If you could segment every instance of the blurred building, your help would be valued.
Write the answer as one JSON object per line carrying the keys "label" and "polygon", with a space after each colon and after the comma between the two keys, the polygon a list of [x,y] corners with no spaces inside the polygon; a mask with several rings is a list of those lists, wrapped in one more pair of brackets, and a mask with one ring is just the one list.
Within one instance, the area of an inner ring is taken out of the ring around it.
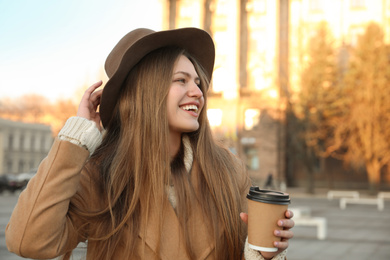
{"label": "blurred building", "polygon": [[162,1],[165,20],[164,28],[196,27],[203,28],[211,34],[216,46],[216,59],[212,85],[208,97],[208,116],[214,132],[219,138],[228,143],[232,150],[245,160],[252,179],[259,180],[265,179],[270,172],[278,180],[284,181],[284,147],[284,130],[281,123],[283,119],[283,106],[280,100],[280,85],[278,73],[286,73],[281,71],[280,59],[287,59],[287,36],[288,16],[281,16],[279,12],[288,12],[288,1],[268,1],[264,0],[252,1],[224,0],[176,1]]}
{"label": "blurred building", "polygon": [[[368,22],[375,21],[383,26],[388,42],[390,38],[390,0],[215,0],[160,0],[164,14],[163,28],[168,29],[186,27],[196,27],[203,28],[211,34],[216,44],[216,60],[212,86],[209,94],[208,115],[214,131],[218,137],[229,143],[230,147],[245,160],[251,176],[255,180],[263,181],[270,172],[278,182],[285,182],[287,177],[286,160],[286,131],[285,112],[287,101],[291,101],[300,88],[300,75],[302,60],[305,55],[305,44],[320,22],[326,21],[331,29],[339,47],[355,45],[358,35],[363,33]],[[304,182],[306,177],[299,172],[287,173],[294,176],[288,177]],[[328,167],[335,175],[345,170],[335,167]],[[349,176],[339,181],[351,180]]]}
{"label": "blurred building", "polygon": [[51,127],[46,125],[17,122],[3,119],[0,118],[0,175],[8,173],[15,174],[29,171],[37,168],[40,162],[47,154],[53,142]]}

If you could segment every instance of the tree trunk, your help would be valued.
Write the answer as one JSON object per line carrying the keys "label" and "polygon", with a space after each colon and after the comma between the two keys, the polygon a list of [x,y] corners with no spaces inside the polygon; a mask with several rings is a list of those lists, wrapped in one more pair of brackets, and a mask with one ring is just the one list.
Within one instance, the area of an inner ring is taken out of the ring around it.
{"label": "tree trunk", "polygon": [[369,192],[373,195],[374,195],[378,192],[379,188],[381,175],[380,174],[381,167],[380,163],[376,160],[372,160],[367,162],[366,163],[366,168],[368,176],[369,184]]}
{"label": "tree trunk", "polygon": [[312,159],[313,157],[310,148],[306,147],[306,152],[305,163],[307,176],[306,189],[306,193],[310,194],[314,194],[315,193],[315,189],[314,187],[315,185],[313,161]]}

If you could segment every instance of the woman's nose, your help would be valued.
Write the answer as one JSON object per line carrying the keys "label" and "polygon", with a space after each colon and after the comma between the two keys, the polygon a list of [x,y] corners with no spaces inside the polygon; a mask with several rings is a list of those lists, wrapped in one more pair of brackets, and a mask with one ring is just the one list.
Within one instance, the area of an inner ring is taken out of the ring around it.
{"label": "woman's nose", "polygon": [[190,97],[194,97],[201,98],[203,95],[203,93],[199,86],[194,82],[191,85],[190,83],[190,87],[188,93],[188,94]]}

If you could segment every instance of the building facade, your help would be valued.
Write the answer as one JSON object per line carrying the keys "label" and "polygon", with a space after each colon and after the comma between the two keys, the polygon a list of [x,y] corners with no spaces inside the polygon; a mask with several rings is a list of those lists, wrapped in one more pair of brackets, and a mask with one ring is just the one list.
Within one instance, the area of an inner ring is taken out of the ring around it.
{"label": "building facade", "polygon": [[[374,21],[381,25],[385,33],[386,41],[390,42],[390,0],[213,0],[160,0],[163,13],[163,29],[169,29],[185,27],[197,27],[205,29],[213,37],[216,47],[216,59],[212,85],[209,94],[208,115],[215,134],[226,142],[245,161],[252,178],[260,184],[271,173],[279,183],[285,182],[287,178],[286,155],[286,112],[287,102],[293,101],[300,88],[300,76],[306,53],[306,43],[321,22],[326,22],[331,30],[335,39],[335,43],[340,49],[346,46],[352,46],[356,44],[358,36],[364,32],[365,27],[369,22]],[[340,163],[330,160],[328,167],[341,182],[349,178]],[[296,178],[298,183],[306,182],[306,177],[299,169],[288,178]],[[316,176],[320,180],[322,176]]]}
{"label": "building facade", "polygon": [[2,119],[0,117],[0,174],[16,174],[30,171],[36,169],[41,161],[47,154],[52,144],[53,140],[51,128],[50,126],[39,124],[33,124],[13,121]]}

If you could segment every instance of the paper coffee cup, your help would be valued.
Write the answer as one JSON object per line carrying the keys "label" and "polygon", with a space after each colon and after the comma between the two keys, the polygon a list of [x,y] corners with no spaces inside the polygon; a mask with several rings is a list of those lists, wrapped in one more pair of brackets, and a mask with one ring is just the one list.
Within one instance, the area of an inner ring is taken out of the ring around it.
{"label": "paper coffee cup", "polygon": [[260,190],[259,187],[251,187],[247,195],[248,203],[248,239],[249,247],[258,251],[271,252],[275,252],[279,249],[273,246],[273,241],[280,241],[280,238],[274,235],[274,230],[281,230],[282,228],[277,225],[277,221],[285,218],[285,213],[290,203],[290,199],[288,194],[283,192],[268,190]]}

